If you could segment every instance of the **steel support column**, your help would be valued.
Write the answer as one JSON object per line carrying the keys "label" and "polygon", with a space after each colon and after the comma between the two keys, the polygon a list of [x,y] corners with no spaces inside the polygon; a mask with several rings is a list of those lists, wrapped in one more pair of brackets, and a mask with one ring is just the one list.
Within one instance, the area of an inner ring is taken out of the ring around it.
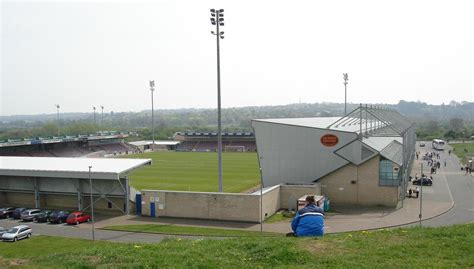
{"label": "steel support column", "polygon": [[36,208],[40,208],[40,200],[39,185],[38,178],[34,178],[34,185],[35,201],[35,206]]}
{"label": "steel support column", "polygon": [[129,180],[127,176],[125,179],[125,188],[126,190],[125,195],[126,195],[125,199],[125,203],[126,207],[125,210],[125,214],[129,215],[130,213],[130,191]]}

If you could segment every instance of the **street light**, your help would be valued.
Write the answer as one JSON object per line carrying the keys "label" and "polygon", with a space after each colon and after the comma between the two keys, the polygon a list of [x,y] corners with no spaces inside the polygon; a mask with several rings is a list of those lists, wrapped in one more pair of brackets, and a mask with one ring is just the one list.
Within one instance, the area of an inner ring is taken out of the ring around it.
{"label": "street light", "polygon": [[348,73],[343,73],[344,84],[345,88],[345,99],[344,112],[344,116],[347,115],[347,91],[348,77]]}
{"label": "street light", "polygon": [[149,82],[151,94],[152,113],[152,142],[152,151],[154,151],[155,139],[154,121],[154,95],[153,95],[155,88],[155,82],[156,81],[153,80],[149,81]]}
{"label": "street light", "polygon": [[220,39],[224,39],[224,31],[221,32],[219,27],[224,25],[224,9],[215,10],[217,9],[210,9],[211,16],[210,20],[212,25],[216,25],[216,31],[211,31],[211,35],[212,34],[216,36],[217,46],[217,79],[218,115],[218,191],[223,192],[222,171],[222,145],[221,122],[221,102],[220,69]]}
{"label": "street light", "polygon": [[101,111],[102,109],[101,116],[101,130],[104,131],[104,113],[103,115],[104,110],[104,106],[101,105]]}
{"label": "street light", "polygon": [[95,222],[93,200],[93,192],[92,185],[91,170],[92,166],[89,166],[89,174],[90,192],[90,197],[91,209],[92,227],[92,239],[94,242],[95,238]]}
{"label": "street light", "polygon": [[57,109],[57,128],[58,138],[60,135],[60,125],[59,110],[60,106],[59,104],[55,104],[55,106]]}

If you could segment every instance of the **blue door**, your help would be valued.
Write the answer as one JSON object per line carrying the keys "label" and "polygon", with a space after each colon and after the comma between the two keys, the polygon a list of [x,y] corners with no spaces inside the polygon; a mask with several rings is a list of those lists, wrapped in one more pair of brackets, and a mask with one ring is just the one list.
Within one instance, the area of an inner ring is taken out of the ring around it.
{"label": "blue door", "polygon": [[141,194],[137,193],[136,196],[135,200],[136,208],[136,215],[141,215],[142,213],[142,203]]}
{"label": "blue door", "polygon": [[156,203],[152,202],[150,204],[150,215],[151,217],[155,217],[155,204]]}

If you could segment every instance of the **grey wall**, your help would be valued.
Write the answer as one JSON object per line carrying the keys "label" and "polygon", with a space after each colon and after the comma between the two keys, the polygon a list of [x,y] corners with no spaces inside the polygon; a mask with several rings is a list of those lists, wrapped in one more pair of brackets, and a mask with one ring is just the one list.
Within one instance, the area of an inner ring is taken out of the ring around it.
{"label": "grey wall", "polygon": [[[347,164],[349,162],[333,153],[338,149],[356,139],[357,135],[353,133],[322,129],[312,128],[254,121],[252,123],[255,131],[257,147],[260,160],[264,185],[266,187],[283,183],[310,183],[319,178]],[[339,139],[339,143],[332,147],[328,147],[321,144],[320,137],[326,134],[335,134]]]}

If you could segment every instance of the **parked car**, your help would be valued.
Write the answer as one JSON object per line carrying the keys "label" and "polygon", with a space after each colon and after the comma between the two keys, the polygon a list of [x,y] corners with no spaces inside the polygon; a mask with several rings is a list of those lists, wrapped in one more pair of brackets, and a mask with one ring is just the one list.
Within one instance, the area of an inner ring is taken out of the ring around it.
{"label": "parked car", "polygon": [[430,178],[426,178],[426,177],[424,178],[419,178],[413,181],[413,185],[420,185],[423,181],[423,186],[432,186],[433,182]]}
{"label": "parked car", "polygon": [[0,240],[2,235],[2,234],[6,232],[8,230],[2,227],[0,227]]}
{"label": "parked car", "polygon": [[37,215],[36,216],[34,219],[34,221],[39,222],[48,222],[49,220],[50,214],[51,216],[52,211],[48,210],[44,210],[42,211]]}
{"label": "parked car", "polygon": [[67,219],[67,224],[74,225],[74,224],[77,225],[81,223],[91,221],[91,219],[92,219],[90,215],[86,214],[83,212],[74,212],[70,214]]}
{"label": "parked car", "polygon": [[1,239],[4,241],[10,241],[15,242],[21,239],[31,237],[32,231],[32,230],[29,226],[25,225],[22,225],[11,228],[4,233],[2,234]]}
{"label": "parked car", "polygon": [[66,222],[67,219],[70,213],[67,211],[55,211],[51,213],[49,217],[49,222],[52,223],[58,223],[60,224]]}
{"label": "parked car", "polygon": [[0,208],[0,219],[6,218],[10,218],[12,213],[15,208],[13,207],[7,207],[3,208]]}
{"label": "parked car", "polygon": [[21,213],[26,210],[28,209],[26,208],[15,208],[10,216],[11,217],[14,219],[20,219],[21,217]]}
{"label": "parked car", "polygon": [[21,214],[21,219],[24,221],[33,221],[37,215],[38,216],[41,212],[41,209],[30,209],[23,211]]}

